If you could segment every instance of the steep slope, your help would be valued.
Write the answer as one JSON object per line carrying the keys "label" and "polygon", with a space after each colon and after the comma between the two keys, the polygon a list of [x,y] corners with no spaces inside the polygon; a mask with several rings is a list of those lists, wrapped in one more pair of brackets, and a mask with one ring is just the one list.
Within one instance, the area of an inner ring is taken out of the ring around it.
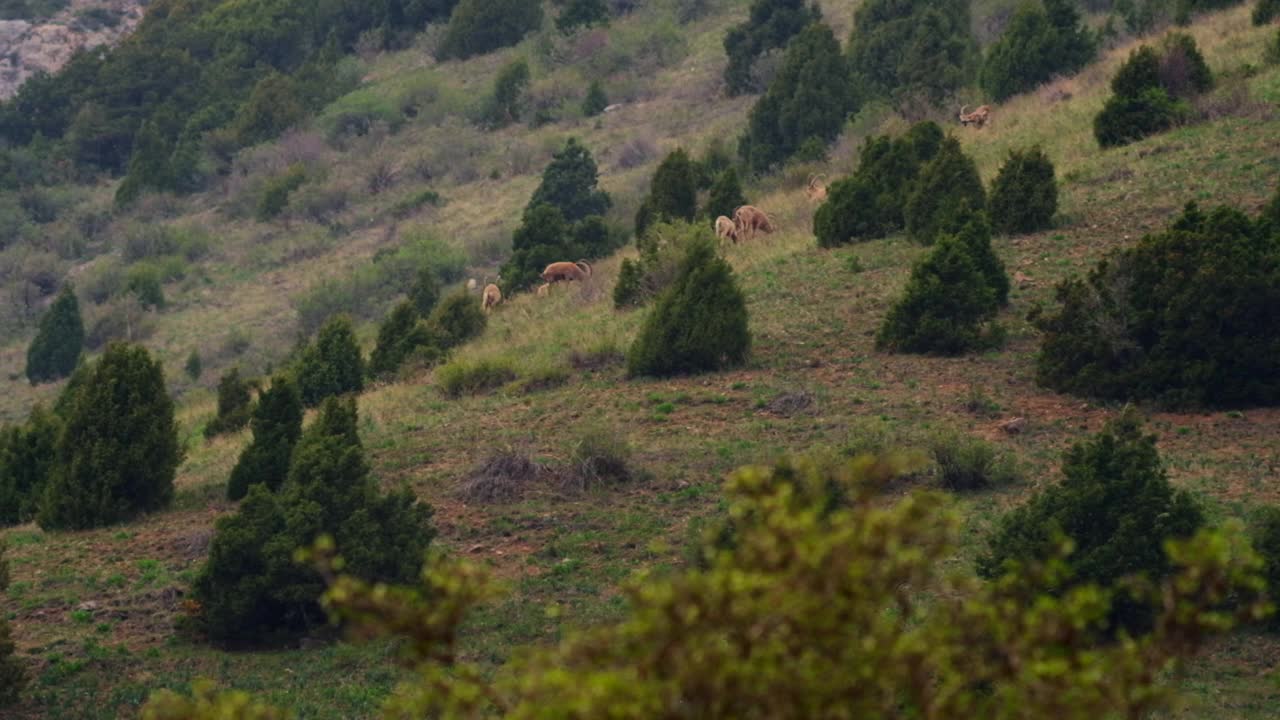
{"label": "steep slope", "polygon": [[[1086,268],[1108,249],[1165,224],[1187,199],[1258,207],[1280,177],[1274,138],[1279,130],[1280,69],[1257,67],[1268,32],[1249,27],[1246,8],[1208,17],[1191,28],[1215,71],[1238,74],[1252,95],[1213,119],[1104,154],[1094,147],[1089,123],[1105,97],[1106,81],[1132,45],[1117,47],[1082,74],[996,108],[993,124],[982,130],[953,128],[989,182],[1007,150],[1038,141],[1058,165],[1063,204],[1058,228],[996,244],[1009,269],[1025,276],[1002,319],[1011,328],[1011,344],[998,353],[949,361],[878,354],[871,336],[923,249],[897,237],[831,252],[815,249],[802,182],[812,172],[847,173],[863,136],[906,125],[891,114],[858,117],[825,166],[795,167],[747,189],[750,199],[776,216],[782,232],[727,252],[747,294],[756,349],[749,367],[732,373],[672,381],[626,381],[611,357],[634,337],[641,314],[614,312],[608,298],[618,260],[600,263],[593,281],[544,299],[521,295],[501,307],[483,338],[459,352],[460,359],[507,362],[523,380],[559,379],[458,400],[444,400],[429,372],[371,389],[360,401],[363,434],[378,474],[388,484],[406,483],[434,505],[447,548],[489,562],[512,592],[471,626],[467,653],[498,663],[519,643],[535,642],[617,614],[616,583],[637,567],[679,566],[687,534],[715,510],[720,476],[733,467],[792,451],[837,452],[883,438],[917,439],[938,430],[959,430],[985,437],[1018,457],[1031,482],[962,500],[975,544],[995,513],[1050,479],[1061,449],[1115,411],[1047,392],[1032,383],[1035,336],[1022,319],[1033,304],[1050,300],[1054,281]],[[410,239],[430,237],[464,252],[469,273],[491,275],[546,157],[570,134],[584,139],[602,166],[602,182],[619,200],[614,219],[627,221],[654,163],[677,144],[696,149],[739,133],[750,99],[726,103],[715,94],[724,60],[718,40],[741,13],[737,6],[664,34],[660,18],[642,15],[570,43],[548,35],[494,56],[442,68],[413,50],[373,59],[366,86],[321,115],[318,129],[350,107],[398,113],[406,96],[432,97],[398,133],[380,130],[329,145],[321,132],[303,132],[245,155],[223,188],[188,200],[157,200],[128,221],[213,228],[218,243],[185,279],[168,284],[173,307],[154,317],[151,339],[181,389],[176,369],[193,347],[216,369],[236,362],[261,370],[284,354],[298,325],[298,300],[369,288],[347,278]],[[174,511],[122,528],[71,535],[47,534],[28,526],[9,532],[16,580],[10,592],[19,644],[38,664],[41,686],[21,712],[24,717],[114,717],[130,713],[148,690],[202,675],[263,693],[312,717],[368,717],[396,678],[387,647],[321,646],[282,653],[226,654],[170,637],[192,569],[203,558],[213,520],[230,509],[221,490],[245,436],[203,442],[198,431],[213,412],[207,393],[189,392],[180,419],[191,443]],[[1256,503],[1280,501],[1273,483],[1279,411],[1225,415],[1154,414],[1152,425],[1176,483],[1206,496],[1219,517],[1244,516]],[[462,479],[494,449],[511,447],[560,468],[583,432],[600,427],[628,440],[651,480],[584,496],[542,485],[511,505],[468,503],[458,497]],[[551,98],[580,86],[592,63],[609,62],[601,44],[647,69],[618,77],[610,98],[623,106],[598,120],[565,119],[544,127],[484,133],[450,115],[484,92],[498,68],[518,54],[539,58],[534,93]],[[1278,650],[1274,641],[1246,636],[1232,639],[1195,671],[1187,717],[1264,717],[1278,697],[1258,676]],[[265,226],[250,219],[259,183],[297,161],[314,164],[317,190],[346,189],[350,200],[328,225],[295,216]],[[446,200],[405,220],[392,220],[395,205],[429,187]],[[10,417],[53,390],[6,384]],[[397,179],[391,190],[368,193],[368,179],[387,165]],[[122,258],[113,250],[78,271],[86,280]],[[20,371],[21,340],[5,352],[5,370]],[[1026,417],[1026,431],[1005,436],[998,422]],[[827,16],[846,19],[853,3],[825,3]],[[105,206],[112,188],[87,190],[85,200]],[[350,308],[376,318],[378,310],[357,302]],[[251,349],[235,354],[238,338],[248,338]]]}

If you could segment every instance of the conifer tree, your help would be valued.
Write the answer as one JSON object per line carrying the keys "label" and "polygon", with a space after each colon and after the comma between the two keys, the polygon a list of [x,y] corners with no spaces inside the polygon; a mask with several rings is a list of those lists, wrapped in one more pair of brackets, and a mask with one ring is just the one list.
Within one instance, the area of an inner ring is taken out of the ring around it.
{"label": "conifer tree", "polygon": [[463,289],[445,298],[436,308],[426,322],[427,331],[442,350],[452,349],[479,335],[487,326],[487,317],[482,310],[479,302]]}
{"label": "conifer tree", "polygon": [[[1140,575],[1157,582],[1169,574],[1171,567],[1163,548],[1166,540],[1189,538],[1205,524],[1204,512],[1187,492],[1172,488],[1156,448],[1154,436],[1144,435],[1139,417],[1131,410],[1107,425],[1100,434],[1074,445],[1064,456],[1061,482],[1046,489],[1000,519],[978,564],[980,573],[989,578],[1002,574],[1006,561],[1030,562],[1047,559],[1055,553],[1058,531],[1073,541],[1075,548],[1066,561],[1070,570],[1065,582],[1048,590],[1058,594],[1084,583],[1110,588],[1127,575]],[[1112,610],[1113,627],[1136,631],[1147,630],[1153,608],[1120,596]]]}
{"label": "conifer tree", "polygon": [[440,285],[434,270],[429,267],[425,266],[419,271],[409,292],[409,299],[420,316],[428,315],[434,308],[440,298]]}
{"label": "conifer tree", "polygon": [[1096,52],[1096,45],[1090,33],[1083,25],[1073,0],[1044,0],[1043,8],[1033,3],[1025,4],[1016,10],[1003,34],[988,50],[980,78],[982,88],[998,102],[1015,94],[1029,90],[1059,75],[1072,75],[1093,59]]}
{"label": "conifer tree", "polygon": [[183,370],[192,381],[198,381],[203,373],[203,364],[199,352],[194,349],[189,353]]}
{"label": "conifer tree", "polygon": [[822,19],[817,6],[808,6],[804,0],[754,0],[749,11],[749,19],[744,23],[730,29],[724,40],[724,47],[729,60],[724,76],[727,92],[732,97],[752,91],[752,67],[757,59],[767,51],[785,47],[791,39],[808,25]]}
{"label": "conifer tree", "polygon": [[350,572],[369,581],[400,582],[415,576],[431,538],[430,509],[416,502],[410,491],[381,494],[367,464],[358,435],[355,399],[328,398],[294,449],[287,478],[277,494],[260,483],[251,487],[237,514],[218,521],[208,560],[193,584],[193,594],[202,609],[197,621],[212,641],[229,645],[264,645],[295,637],[325,621],[318,602],[325,584],[315,571],[292,560],[296,549],[310,547],[321,535],[331,536],[346,559]]}
{"label": "conifer tree", "polygon": [[556,153],[542,174],[541,181],[526,206],[525,213],[541,205],[550,205],[559,209],[566,221],[572,223],[593,215],[604,215],[611,206],[610,196],[598,187],[598,168],[590,151],[575,138],[570,138],[562,149]]}
{"label": "conifer tree", "polygon": [[752,171],[763,172],[790,158],[808,144],[824,147],[836,139],[854,106],[849,87],[846,64],[838,43],[829,27],[821,22],[814,22],[801,31],[787,46],[782,68],[764,96],[752,108],[746,134],[739,140],[739,154]]}
{"label": "conifer tree", "polygon": [[315,341],[304,350],[298,364],[297,373],[297,382],[304,404],[309,407],[317,405],[327,397],[363,391],[364,364],[350,318],[343,316],[336,316],[325,323],[319,331]]}
{"label": "conifer tree", "polygon": [[500,270],[501,285],[505,293],[526,289],[541,281],[539,275],[549,263],[574,259],[574,249],[570,243],[572,228],[558,208],[544,203],[525,212],[522,223],[513,236],[513,253]]}
{"label": "conifer tree", "polygon": [[958,221],[961,227],[956,236],[968,249],[970,257],[992,291],[996,304],[1003,307],[1007,305],[1011,284],[1004,264],[992,247],[992,231],[985,212],[964,207],[960,212]]}
{"label": "conifer tree", "polygon": [[703,237],[691,244],[678,269],[674,283],[661,294],[653,310],[646,320],[628,355],[628,369],[631,376],[669,376],[714,371],[743,364],[750,350],[750,335],[745,301],[729,264],[717,255],[715,244]]}
{"label": "conifer tree", "polygon": [[43,529],[87,529],[126,521],[140,514],[167,508],[173,497],[173,481],[182,453],[178,442],[173,403],[166,389],[161,365],[141,346],[113,343],[87,373],[70,406],[64,430],[60,433],[56,460],[44,493],[38,520]]}
{"label": "conifer tree", "polygon": [[877,98],[890,99],[902,105],[922,99],[935,105],[972,80],[977,59],[976,44],[971,35],[969,1],[965,0],[868,0],[855,12],[854,27],[849,44],[849,66],[856,97],[859,102]]}
{"label": "conifer tree", "polygon": [[301,397],[296,385],[286,376],[276,376],[268,389],[261,394],[251,419],[252,441],[241,454],[229,478],[227,492],[228,500],[243,499],[253,485],[260,484],[273,491],[279,488],[287,476],[291,454],[302,430],[303,408]]}
{"label": "conifer tree", "polygon": [[527,34],[536,30],[541,26],[544,18],[540,0],[459,0],[452,13],[437,54],[440,60],[457,59],[462,60],[516,44]]}
{"label": "conifer tree", "polygon": [[963,208],[985,208],[986,194],[975,164],[972,159],[963,153],[958,140],[949,136],[942,143],[937,153],[920,172],[904,211],[907,231],[912,239],[927,244],[932,243],[941,233],[954,233],[960,229]]}
{"label": "conifer tree", "polygon": [[486,124],[491,128],[501,128],[519,120],[527,98],[527,93],[530,80],[530,70],[527,61],[521,58],[503,67],[496,78],[492,95],[484,115]]}
{"label": "conifer tree", "polygon": [[556,20],[556,27],[563,32],[569,32],[577,28],[606,23],[609,17],[609,9],[604,0],[566,0],[564,8]]}
{"label": "conifer tree", "polygon": [[409,301],[404,301],[396,306],[380,326],[376,346],[370,357],[368,369],[371,376],[376,377],[385,376],[395,372],[413,352],[420,348],[434,346],[435,340],[420,321],[420,316],[414,304]]}
{"label": "conifer tree", "polygon": [[1260,26],[1265,25],[1277,17],[1280,17],[1280,0],[1257,0],[1252,16],[1252,21],[1254,25]]}
{"label": "conifer tree", "polygon": [[249,382],[242,378],[238,367],[233,367],[220,378],[217,390],[217,415],[205,428],[205,438],[213,437],[219,434],[239,431],[249,423],[252,410],[252,394]]}
{"label": "conifer tree", "polygon": [[174,181],[170,167],[170,157],[173,151],[171,144],[164,138],[153,122],[145,121],[141,126],[134,140],[132,156],[130,156],[127,175],[117,190],[114,201],[118,209],[131,205],[145,190],[158,190],[169,189],[173,186]]}
{"label": "conifer tree", "polygon": [[56,457],[58,438],[62,425],[60,417],[36,404],[25,423],[11,427],[0,428],[0,525],[13,525],[27,522],[34,518]]}
{"label": "conifer tree", "polygon": [[64,286],[50,308],[41,319],[37,334],[28,349],[26,372],[28,380],[33,384],[57,380],[70,375],[77,365],[83,348],[85,333],[78,302],[72,286],[68,284]]}
{"label": "conifer tree", "polygon": [[903,296],[890,311],[879,331],[876,343],[878,349],[896,352],[941,355],[955,355],[989,346],[996,333],[984,325],[995,317],[998,306],[995,295],[964,241],[954,236],[941,237],[931,252],[914,268]]}
{"label": "conifer tree", "polygon": [[719,174],[711,187],[706,206],[703,212],[704,216],[713,220],[721,215],[732,219],[735,210],[743,205],[747,204],[747,200],[743,192],[736,169],[729,167]]}
{"label": "conifer tree", "polygon": [[[16,647],[13,641],[11,627],[6,616],[0,615],[0,707],[16,704],[27,683],[28,675],[25,668],[15,655]],[[10,573],[9,562],[5,555],[7,547],[4,541],[0,539],[0,593],[6,592],[10,582]]]}
{"label": "conifer tree", "polygon": [[1054,166],[1039,146],[1011,151],[999,171],[992,185],[989,201],[990,219],[996,231],[1009,234],[1025,234],[1049,228],[1057,207],[1057,189]]}
{"label": "conifer tree", "polygon": [[582,109],[583,115],[587,117],[593,117],[602,113],[610,103],[602,85],[599,80],[594,80],[590,85],[587,93],[583,100]]}
{"label": "conifer tree", "polygon": [[687,154],[681,147],[667,156],[657,168],[651,180],[649,193],[643,202],[644,210],[637,215],[635,232],[638,239],[642,237],[650,224],[664,221],[693,220],[697,211],[697,193],[695,169]]}

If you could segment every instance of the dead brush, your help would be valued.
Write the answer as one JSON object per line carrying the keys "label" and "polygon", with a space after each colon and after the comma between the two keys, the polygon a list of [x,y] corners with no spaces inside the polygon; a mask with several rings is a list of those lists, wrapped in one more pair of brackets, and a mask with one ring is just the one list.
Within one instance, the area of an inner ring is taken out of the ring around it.
{"label": "dead brush", "polygon": [[493,454],[474,470],[458,489],[457,498],[468,504],[497,504],[511,502],[519,498],[546,472],[545,468],[532,460],[527,454],[509,449]]}

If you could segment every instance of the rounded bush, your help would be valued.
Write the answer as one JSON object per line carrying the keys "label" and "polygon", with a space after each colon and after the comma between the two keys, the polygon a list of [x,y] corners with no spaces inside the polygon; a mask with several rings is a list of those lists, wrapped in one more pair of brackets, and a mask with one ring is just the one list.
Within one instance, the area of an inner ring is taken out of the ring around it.
{"label": "rounded bush", "polygon": [[904,209],[907,232],[912,239],[925,244],[931,243],[943,233],[954,233],[962,227],[964,208],[982,208],[986,206],[986,194],[975,164],[971,158],[964,154],[957,139],[949,137],[943,141],[936,154],[922,169]]}
{"label": "rounded bush", "polygon": [[1038,145],[1027,149],[1011,151],[992,184],[988,208],[991,224],[996,232],[1008,234],[1026,234],[1049,228],[1053,217],[1057,210],[1058,195],[1054,166]]}

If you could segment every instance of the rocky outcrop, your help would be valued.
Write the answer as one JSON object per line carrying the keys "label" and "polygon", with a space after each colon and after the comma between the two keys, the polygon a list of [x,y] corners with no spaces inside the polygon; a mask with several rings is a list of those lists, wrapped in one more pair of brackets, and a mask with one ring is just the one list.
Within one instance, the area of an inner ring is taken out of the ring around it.
{"label": "rocky outcrop", "polygon": [[56,72],[80,49],[116,43],[134,29],[144,14],[144,3],[139,0],[73,0],[66,9],[49,19],[35,21],[19,20],[0,21],[0,99],[10,98],[27,79],[38,72]]}

